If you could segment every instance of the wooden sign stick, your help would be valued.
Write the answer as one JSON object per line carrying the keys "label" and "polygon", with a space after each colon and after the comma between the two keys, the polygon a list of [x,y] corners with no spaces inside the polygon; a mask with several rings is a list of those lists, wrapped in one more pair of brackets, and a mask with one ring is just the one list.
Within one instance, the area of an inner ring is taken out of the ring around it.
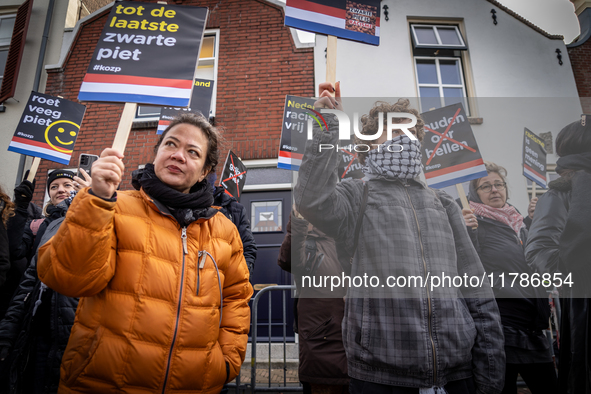
{"label": "wooden sign stick", "polygon": [[135,115],[137,107],[137,103],[125,103],[116,134],[113,143],[112,148],[117,150],[123,154],[125,149],[131,128]]}
{"label": "wooden sign stick", "polygon": [[466,195],[462,184],[460,183],[461,184],[456,184],[456,188],[460,199],[462,203],[462,208],[465,209],[470,209],[469,203],[466,197]]}
{"label": "wooden sign stick", "polygon": [[536,189],[537,183],[532,181],[532,194],[531,198],[534,199],[532,198],[536,197]]}
{"label": "wooden sign stick", "polygon": [[326,68],[326,81],[334,85],[336,81],[336,66],[337,44],[337,36],[328,35],[327,38],[327,52],[326,57],[327,55]]}
{"label": "wooden sign stick", "polygon": [[33,160],[27,179],[28,181],[33,182],[41,160],[41,158],[37,157],[36,156]]}

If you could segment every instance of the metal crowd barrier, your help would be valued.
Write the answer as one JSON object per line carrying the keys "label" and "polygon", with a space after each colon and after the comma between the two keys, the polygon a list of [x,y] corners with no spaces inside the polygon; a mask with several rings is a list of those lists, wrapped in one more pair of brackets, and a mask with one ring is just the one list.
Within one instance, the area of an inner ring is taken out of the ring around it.
{"label": "metal crowd barrier", "polygon": [[[288,386],[287,375],[288,368],[287,363],[287,298],[286,293],[295,290],[295,286],[287,285],[274,285],[261,288],[251,301],[251,335],[249,342],[251,345],[251,361],[250,382],[242,383],[239,374],[234,382],[225,386],[238,394],[262,392],[302,392],[303,388],[298,381],[297,385]],[[272,293],[281,291],[282,301],[282,318],[281,322],[282,330],[283,362],[283,385],[272,382],[272,327],[273,323],[272,308]],[[261,361],[257,359],[257,351],[259,324],[258,320],[259,302],[265,294],[268,294],[268,322],[260,324],[267,327],[267,337],[268,355],[267,359],[268,367],[268,383],[257,387],[257,361]]]}

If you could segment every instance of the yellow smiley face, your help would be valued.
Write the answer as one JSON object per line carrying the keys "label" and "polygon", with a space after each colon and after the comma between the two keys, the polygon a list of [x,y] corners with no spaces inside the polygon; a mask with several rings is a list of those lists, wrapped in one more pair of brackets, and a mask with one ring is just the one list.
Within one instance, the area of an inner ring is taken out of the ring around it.
{"label": "yellow smiley face", "polygon": [[46,142],[54,149],[63,153],[72,153],[73,151],[72,147],[80,128],[80,126],[70,121],[60,120],[52,123],[46,128],[45,135]]}

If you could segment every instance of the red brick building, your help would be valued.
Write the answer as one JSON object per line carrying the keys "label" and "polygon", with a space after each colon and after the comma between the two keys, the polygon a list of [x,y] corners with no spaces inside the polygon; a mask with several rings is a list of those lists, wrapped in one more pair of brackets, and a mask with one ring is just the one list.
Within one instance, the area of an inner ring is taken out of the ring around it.
{"label": "red brick building", "polygon": [[[215,124],[223,129],[226,143],[220,157],[219,175],[227,150],[231,149],[244,160],[277,158],[281,126],[282,110],[286,94],[310,97],[314,95],[313,76],[313,48],[300,44],[291,30],[283,25],[284,15],[282,3],[271,0],[232,0],[221,2],[210,0],[196,0],[182,1],[176,0],[177,4],[209,7],[209,17],[206,28],[206,37],[210,37],[209,44],[204,43],[199,65],[208,44],[211,51],[203,65],[205,73],[213,71],[216,84],[213,103]],[[80,86],[110,10],[108,6],[99,10],[80,21],[72,33],[71,45],[58,65],[47,67],[48,77],[46,93],[76,101]],[[79,153],[90,153],[99,155],[104,148],[111,146],[123,107],[119,104],[85,102],[87,110],[69,167],[77,167]],[[130,180],[131,171],[153,159],[153,148],[156,142],[156,118],[148,116],[147,120],[139,117],[132,128],[124,155],[126,171],[122,184],[122,190],[131,188]],[[44,188],[39,186],[45,184],[48,169],[65,167],[43,159],[38,172],[36,193],[33,201],[40,203],[43,199]],[[144,107],[144,111],[150,112],[150,108]]]}
{"label": "red brick building", "polygon": [[579,36],[574,42],[567,46],[568,50],[568,55],[572,64],[573,72],[584,113],[591,114],[591,21],[591,2],[579,0],[571,0],[574,4],[579,21],[581,32]]}

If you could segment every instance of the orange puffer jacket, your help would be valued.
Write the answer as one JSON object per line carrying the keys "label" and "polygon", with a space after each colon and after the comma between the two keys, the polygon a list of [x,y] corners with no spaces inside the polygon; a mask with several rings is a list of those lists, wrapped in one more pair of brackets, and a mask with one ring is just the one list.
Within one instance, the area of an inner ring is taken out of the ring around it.
{"label": "orange puffer jacket", "polygon": [[57,234],[39,250],[38,271],[40,279],[50,287],[64,295],[81,298],[72,332],[61,365],[60,393],[218,393],[225,382],[230,381],[238,374],[245,355],[250,315],[248,304],[252,292],[239,234],[235,226],[222,214],[211,208],[209,217],[200,218],[183,230],[165,208],[142,191],[118,192],[117,202],[106,201],[83,190],[78,194]]}

